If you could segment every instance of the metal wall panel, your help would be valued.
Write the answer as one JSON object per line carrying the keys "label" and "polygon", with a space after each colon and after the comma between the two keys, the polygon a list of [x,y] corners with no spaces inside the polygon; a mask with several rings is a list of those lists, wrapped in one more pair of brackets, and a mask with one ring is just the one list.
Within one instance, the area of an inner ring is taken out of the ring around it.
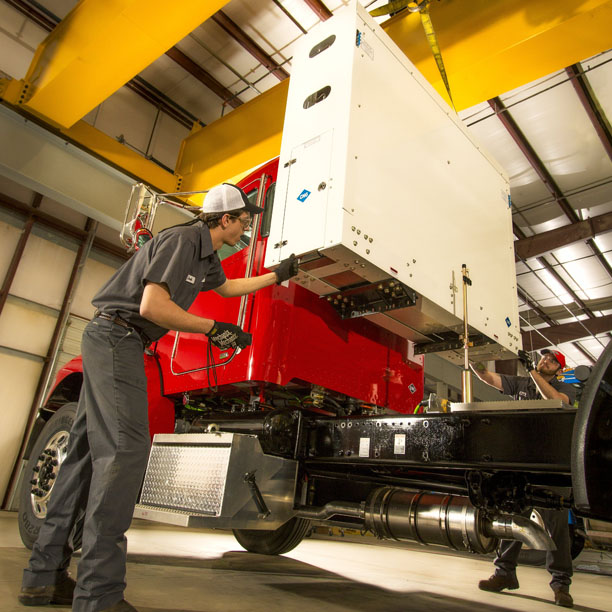
{"label": "metal wall panel", "polygon": [[180,150],[183,140],[189,136],[189,130],[167,115],[160,112],[152,136],[148,154],[165,165],[170,168],[175,168]]}
{"label": "metal wall panel", "polygon": [[[4,308],[0,317],[0,346],[35,355],[42,358],[46,356],[56,323],[58,313],[50,309],[42,307],[35,303],[9,296]],[[7,380],[5,384],[13,384]]]}
{"label": "metal wall panel", "polygon": [[[87,215],[77,210],[63,205],[47,197],[43,197],[40,204],[40,210],[43,212],[48,214],[77,228],[82,229],[86,227]],[[120,244],[118,240],[116,244]]]}
{"label": "metal wall panel", "polygon": [[76,244],[74,250],[53,243],[46,239],[36,235],[33,232],[27,243],[18,269],[10,291],[12,295],[45,305],[60,310],[66,288],[70,277],[76,254]]}
{"label": "metal wall panel", "polygon": [[[32,203],[33,191],[27,187],[11,180],[0,173],[0,193],[3,196],[7,196],[25,204],[26,203]],[[0,215],[5,215],[4,210],[0,208]],[[24,225],[20,222],[20,226]]]}
{"label": "metal wall panel", "polygon": [[42,361],[33,360],[15,353],[0,350],[0,401],[2,424],[0,431],[0,496],[4,495],[23,436],[31,403],[42,368]]}
{"label": "metal wall panel", "polygon": [[155,122],[156,110],[154,106],[141,98],[137,93],[123,87],[113,94],[100,105],[93,124],[99,130],[116,138],[122,138],[132,147],[144,154],[147,148],[148,141]]}
{"label": "metal wall panel", "polygon": [[[11,223],[0,220],[0,280],[0,286],[5,276],[11,261],[22,230]],[[10,219],[16,223],[20,223],[20,220],[16,219]]]}
{"label": "metal wall panel", "polygon": [[71,308],[72,314],[88,320],[92,318],[95,310],[91,303],[93,297],[101,287],[112,275],[119,266],[114,266],[90,257],[86,263],[79,283],[75,291]]}
{"label": "metal wall panel", "polygon": [[[77,253],[78,241],[35,221],[33,230],[29,237],[0,318],[0,402],[3,426],[0,430],[0,498],[4,496],[6,487],[20,447],[43,366],[43,360],[47,356],[66,288]],[[58,369],[79,353],[83,329],[93,312],[90,301],[93,295],[123,261],[104,253],[92,252],[75,293],[72,307],[78,316],[71,315],[62,338],[57,358],[53,365],[52,381]],[[0,284],[4,278],[22,232],[23,217],[0,207]],[[86,216],[44,197],[41,207],[45,212],[76,227],[83,227]],[[34,200],[33,190],[0,176],[0,193],[25,204]],[[116,231],[104,226],[103,234],[108,237],[116,236]]]}
{"label": "metal wall panel", "polygon": [[45,37],[46,33],[43,29],[37,26],[13,8],[2,2],[0,6],[0,22],[3,26],[0,30],[0,70],[16,79],[24,78],[28,70],[36,48]]}

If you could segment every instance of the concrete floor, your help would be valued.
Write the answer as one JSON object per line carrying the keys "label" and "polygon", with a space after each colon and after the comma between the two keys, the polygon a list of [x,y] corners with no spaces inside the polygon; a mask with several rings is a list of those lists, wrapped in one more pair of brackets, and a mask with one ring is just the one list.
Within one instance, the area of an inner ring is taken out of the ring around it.
{"label": "concrete floor", "polygon": [[[282,558],[245,553],[229,533],[210,531],[194,531],[136,521],[129,533],[128,582],[126,598],[142,612],[310,612],[456,612],[553,611],[548,574],[543,568],[522,566],[518,571],[521,589],[504,595],[478,591],[477,582],[492,573],[492,560],[416,546],[379,545],[371,538],[309,538]],[[0,611],[5,612],[25,611],[16,599],[20,587],[21,573],[30,555],[19,539],[16,513],[0,512]],[[591,552],[580,555],[576,563],[586,571],[576,571],[571,591],[579,612],[609,612],[612,608],[612,576],[592,573],[597,570],[612,573],[612,555]],[[70,608],[54,606],[27,609],[63,611]]]}

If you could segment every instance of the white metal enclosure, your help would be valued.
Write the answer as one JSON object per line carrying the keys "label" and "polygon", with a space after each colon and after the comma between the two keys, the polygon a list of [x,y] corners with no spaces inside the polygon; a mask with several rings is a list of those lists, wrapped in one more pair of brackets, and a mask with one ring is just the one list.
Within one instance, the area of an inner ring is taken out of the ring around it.
{"label": "white metal enclosure", "polygon": [[[444,331],[460,332],[462,316],[462,263],[467,265],[472,283],[468,293],[470,327],[495,342],[473,351],[483,358],[510,358],[521,346],[519,327],[508,180],[502,168],[482,150],[454,113],[359,3],[353,3],[306,35],[294,58],[282,142],[279,174],[266,265],[272,268],[292,253],[303,257],[298,283],[323,296],[364,281],[376,282],[393,277],[417,293],[417,305],[370,316],[372,320],[416,342],[427,343]],[[459,360],[459,354],[451,351],[444,354],[452,360]]]}

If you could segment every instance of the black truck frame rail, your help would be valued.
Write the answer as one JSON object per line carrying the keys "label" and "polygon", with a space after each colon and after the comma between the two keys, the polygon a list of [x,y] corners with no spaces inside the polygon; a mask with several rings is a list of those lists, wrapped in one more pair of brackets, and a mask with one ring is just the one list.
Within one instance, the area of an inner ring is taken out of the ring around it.
{"label": "black truck frame rail", "polygon": [[612,342],[602,354],[583,391],[578,410],[557,400],[535,400],[515,402],[478,402],[470,404],[451,404],[451,412],[430,412],[415,415],[323,417],[296,410],[281,410],[262,415],[211,415],[210,420],[222,431],[257,434],[265,453],[298,460],[302,476],[309,481],[308,505],[319,507],[335,501],[362,502],[375,487],[390,486],[468,496],[473,505],[488,511],[519,513],[529,507],[572,508],[579,516],[612,521]]}

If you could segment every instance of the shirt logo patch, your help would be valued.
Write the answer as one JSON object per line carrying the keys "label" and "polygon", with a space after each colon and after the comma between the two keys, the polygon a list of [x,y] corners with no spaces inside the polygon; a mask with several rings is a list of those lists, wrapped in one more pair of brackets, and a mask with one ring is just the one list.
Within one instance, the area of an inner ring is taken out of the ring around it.
{"label": "shirt logo patch", "polygon": [[186,283],[187,282],[191,284],[195,284],[195,277],[191,275],[187,275],[186,279]]}

